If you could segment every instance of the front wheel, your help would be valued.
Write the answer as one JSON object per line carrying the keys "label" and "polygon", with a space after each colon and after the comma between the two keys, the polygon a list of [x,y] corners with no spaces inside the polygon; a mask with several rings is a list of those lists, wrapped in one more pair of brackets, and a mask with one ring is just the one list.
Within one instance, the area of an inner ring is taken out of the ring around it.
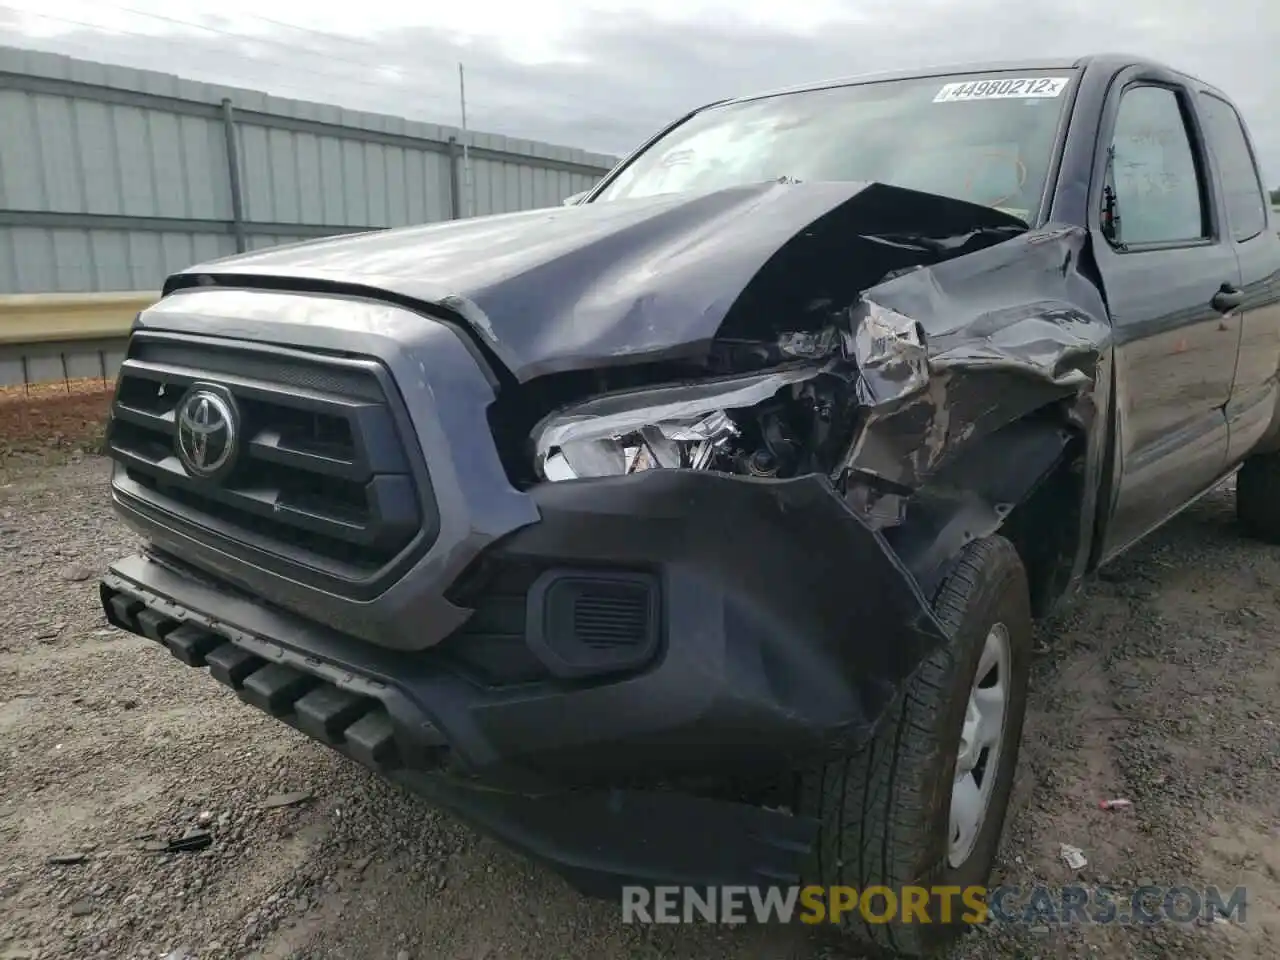
{"label": "front wheel", "polygon": [[817,817],[821,825],[808,883],[858,889],[884,885],[900,900],[896,914],[882,903],[875,913],[893,915],[889,923],[873,923],[857,909],[844,914],[842,929],[883,950],[909,957],[928,956],[951,944],[962,932],[963,903],[956,897],[950,923],[944,923],[938,899],[928,900],[926,924],[918,912],[904,924],[901,898],[904,887],[985,886],[997,851],[1011,789],[1026,706],[1032,630],[1026,573],[1015,549],[1004,537],[994,536],[966,545],[936,595],[933,607],[949,638],[920,668],[876,736],[861,752],[808,773],[802,780],[801,812]]}

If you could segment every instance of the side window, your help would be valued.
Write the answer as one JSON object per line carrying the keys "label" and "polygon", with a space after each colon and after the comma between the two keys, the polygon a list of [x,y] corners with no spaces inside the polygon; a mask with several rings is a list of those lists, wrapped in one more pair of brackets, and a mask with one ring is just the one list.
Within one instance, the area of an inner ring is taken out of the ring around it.
{"label": "side window", "polygon": [[1233,235],[1237,241],[1247,240],[1261,233],[1266,227],[1266,201],[1255,161],[1237,111],[1228,103],[1217,96],[1200,94],[1201,112],[1205,118],[1208,139],[1219,167],[1227,211]]}
{"label": "side window", "polygon": [[1172,90],[1151,86],[1140,86],[1128,89],[1121,95],[1113,137],[1104,222],[1113,224],[1109,234],[1114,241],[1128,245],[1161,242],[1190,241],[1207,237],[1200,173],[1178,98]]}

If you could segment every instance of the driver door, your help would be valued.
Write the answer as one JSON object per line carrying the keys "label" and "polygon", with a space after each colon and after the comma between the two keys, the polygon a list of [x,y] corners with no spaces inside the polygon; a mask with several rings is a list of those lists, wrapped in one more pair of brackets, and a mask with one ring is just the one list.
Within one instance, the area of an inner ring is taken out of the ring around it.
{"label": "driver door", "polygon": [[1160,73],[1135,75],[1115,84],[1104,120],[1102,186],[1097,192],[1094,245],[1114,324],[1116,429],[1114,502],[1104,538],[1103,557],[1108,559],[1163,521],[1222,477],[1227,458],[1228,428],[1224,409],[1231,394],[1240,334],[1240,316],[1214,306],[1223,284],[1240,285],[1239,265],[1220,221],[1221,202],[1210,169],[1192,94],[1179,77]]}

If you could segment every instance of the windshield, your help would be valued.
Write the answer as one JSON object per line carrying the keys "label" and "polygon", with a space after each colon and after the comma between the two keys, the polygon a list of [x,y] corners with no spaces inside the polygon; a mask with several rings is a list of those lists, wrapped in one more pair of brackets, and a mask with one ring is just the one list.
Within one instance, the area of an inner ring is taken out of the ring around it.
{"label": "windshield", "polygon": [[804,181],[878,181],[993,206],[1028,221],[1039,208],[1062,111],[1075,75],[1071,70],[1035,72],[972,74],[876,82],[783,94],[707,108],[667,133],[635,158],[594,198],[598,201],[642,197],[665,193],[712,190],[782,178]]}

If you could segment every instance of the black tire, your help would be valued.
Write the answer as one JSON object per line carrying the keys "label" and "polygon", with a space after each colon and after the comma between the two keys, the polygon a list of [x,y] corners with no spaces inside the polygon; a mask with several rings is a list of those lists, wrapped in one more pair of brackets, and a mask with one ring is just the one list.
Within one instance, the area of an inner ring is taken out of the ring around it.
{"label": "black tire", "polygon": [[[822,826],[807,883],[864,889],[884,884],[898,896],[905,885],[968,887],[987,883],[999,842],[1012,785],[1025,711],[1031,652],[1031,612],[1026,574],[1015,548],[1004,538],[995,536],[971,543],[960,554],[934,599],[935,612],[952,639],[924,663],[873,741],[857,754],[804,776],[800,802],[802,812],[819,817]],[[1009,635],[1009,699],[994,781],[985,819],[970,856],[955,869],[948,863],[951,793],[962,726],[970,691],[987,636],[995,623],[1004,623]],[[882,952],[907,957],[929,956],[952,944],[965,929],[959,922],[941,924],[936,901],[931,901],[930,924],[868,924],[853,910],[842,917],[842,930]],[[956,898],[952,920],[957,922],[964,905]]]}
{"label": "black tire", "polygon": [[1280,543],[1280,454],[1272,453],[1247,458],[1236,475],[1236,499],[1237,519],[1248,536],[1269,543]]}

